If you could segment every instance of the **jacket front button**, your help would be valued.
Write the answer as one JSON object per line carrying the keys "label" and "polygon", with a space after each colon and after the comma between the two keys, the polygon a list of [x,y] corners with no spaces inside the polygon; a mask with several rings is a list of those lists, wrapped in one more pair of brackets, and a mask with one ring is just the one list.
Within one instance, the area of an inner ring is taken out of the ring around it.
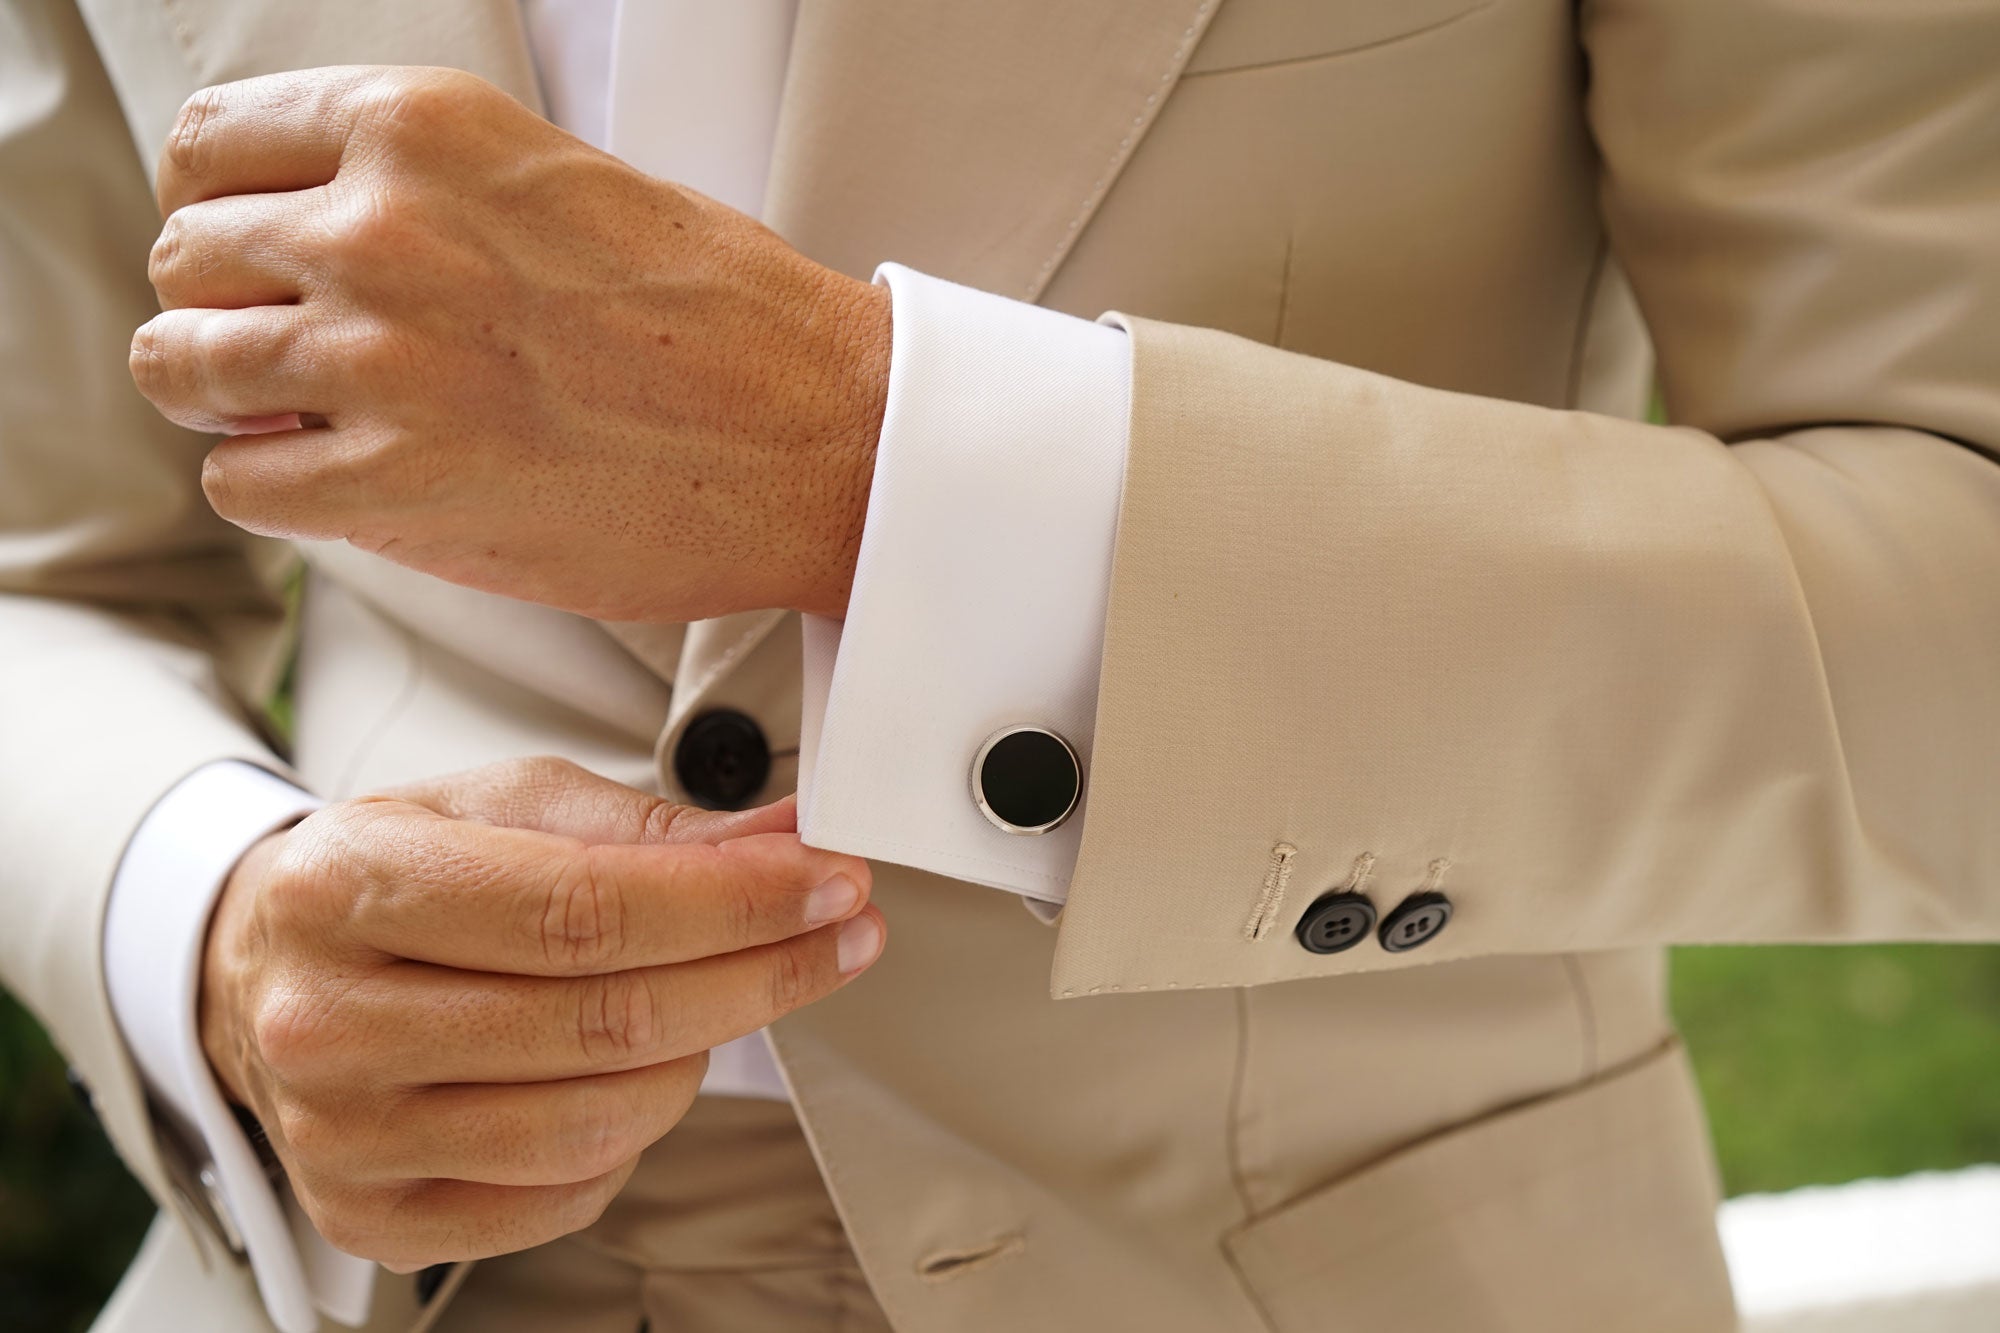
{"label": "jacket front button", "polygon": [[1382,921],[1380,933],[1381,946],[1388,952],[1399,953],[1417,948],[1431,941],[1444,930],[1452,915],[1452,903],[1445,895],[1438,893],[1419,893],[1407,898]]}
{"label": "jacket front button", "polygon": [[1345,891],[1337,891],[1322,896],[1309,907],[1299,921],[1295,933],[1300,944],[1309,951],[1318,954],[1334,954],[1352,948],[1370,935],[1376,923],[1376,913],[1371,901],[1363,894]]}
{"label": "jacket front button", "polygon": [[709,809],[733,810],[745,808],[767,783],[771,769],[771,754],[764,732],[753,719],[738,711],[723,709],[704,713],[690,721],[674,749],[674,771],[681,786],[695,803]]}

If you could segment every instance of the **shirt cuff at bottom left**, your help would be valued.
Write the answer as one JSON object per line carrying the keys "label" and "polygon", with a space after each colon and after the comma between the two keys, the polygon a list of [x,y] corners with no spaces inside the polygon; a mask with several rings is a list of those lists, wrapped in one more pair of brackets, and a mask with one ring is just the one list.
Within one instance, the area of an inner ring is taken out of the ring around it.
{"label": "shirt cuff at bottom left", "polygon": [[115,874],[105,922],[105,971],[114,1016],[152,1097],[202,1159],[196,1166],[211,1207],[249,1261],[267,1312],[280,1333],[315,1333],[319,1312],[350,1327],[365,1323],[373,1292],[376,1265],[335,1250],[313,1228],[287,1189],[272,1180],[222,1094],[201,1047],[197,1013],[203,949],[210,916],[231,871],[249,848],[266,835],[298,821],[322,803],[296,786],[253,764],[228,759],[199,767],[166,793],[136,829]]}

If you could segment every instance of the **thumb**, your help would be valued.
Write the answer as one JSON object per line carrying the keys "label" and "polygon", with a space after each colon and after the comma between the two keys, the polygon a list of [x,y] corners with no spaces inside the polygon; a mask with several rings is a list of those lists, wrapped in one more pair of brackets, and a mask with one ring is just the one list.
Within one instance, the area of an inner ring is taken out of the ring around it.
{"label": "thumb", "polygon": [[792,797],[744,811],[711,811],[673,802],[597,775],[570,761],[551,756],[511,760],[394,789],[383,795],[417,804],[446,817],[576,838],[591,844],[712,844],[750,835],[796,832],[796,800]]}

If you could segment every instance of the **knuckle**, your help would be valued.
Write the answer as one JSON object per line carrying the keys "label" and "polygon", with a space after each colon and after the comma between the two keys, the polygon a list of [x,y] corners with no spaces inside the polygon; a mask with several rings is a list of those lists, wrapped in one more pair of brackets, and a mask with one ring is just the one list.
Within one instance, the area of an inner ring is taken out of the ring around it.
{"label": "knuckle", "polygon": [[296,991],[268,992],[256,1003],[249,1026],[250,1038],[260,1063],[284,1081],[291,1082],[310,1072],[327,1049],[328,1041],[324,1010],[305,1001]]}
{"label": "knuckle", "polygon": [[517,758],[506,762],[502,767],[500,778],[505,785],[524,789],[532,794],[544,794],[551,790],[573,785],[585,776],[585,770],[574,762],[558,756],[538,755]]}
{"label": "knuckle", "polygon": [[643,843],[665,843],[673,841],[676,825],[688,808],[666,799],[648,796],[645,800],[639,823],[637,841]]}
{"label": "knuckle", "polygon": [[309,327],[305,321],[278,314],[258,329],[255,341],[249,348],[259,368],[280,368],[290,366],[302,360],[301,354],[308,349]]}
{"label": "knuckle", "polygon": [[370,797],[339,802],[319,809],[295,826],[286,840],[278,868],[284,872],[284,883],[304,908],[329,906],[344,912],[353,898],[369,885],[369,873],[377,861],[376,850],[384,840],[397,837],[390,822],[405,809],[398,801]]}
{"label": "knuckle", "polygon": [[441,111],[436,82],[412,72],[383,78],[377,85],[368,100],[369,108],[382,130],[392,136],[422,137],[437,127]]}
{"label": "knuckle", "polygon": [[316,863],[320,855],[315,832],[302,822],[281,842],[264,871],[259,884],[258,914],[268,933],[280,947],[286,947],[316,913],[311,910],[317,905],[323,877]]}
{"label": "knuckle", "polygon": [[384,132],[393,138],[423,139],[454,127],[465,111],[468,100],[478,97],[489,85],[467,72],[448,68],[409,68],[386,71],[375,83],[365,99],[369,111]]}
{"label": "knuckle", "polygon": [[279,334],[262,328],[251,328],[240,322],[204,318],[196,327],[192,340],[192,350],[195,361],[202,367],[208,380],[220,384],[237,383],[266,371],[278,346]]}
{"label": "knuckle", "polygon": [[232,351],[228,338],[218,333],[212,321],[197,311],[174,311],[154,318],[134,333],[130,364],[135,383],[158,408],[172,416],[191,411],[218,373],[217,361],[227,361]]}
{"label": "knuckle", "polygon": [[165,148],[165,160],[178,173],[190,177],[200,177],[207,164],[209,137],[206,131],[224,109],[224,90],[221,85],[199,89],[186,100],[175,117]]}
{"label": "knuckle", "polygon": [[620,956],[626,931],[624,902],[615,880],[601,872],[594,850],[586,847],[551,881],[539,924],[544,955],[552,965],[566,969],[597,970]]}
{"label": "knuckle", "polygon": [[240,526],[249,527],[256,519],[255,509],[249,489],[244,483],[234,455],[216,451],[204,458],[200,475],[200,484],[206,500],[217,515]]}
{"label": "knuckle", "polygon": [[392,385],[400,380],[410,365],[409,348],[388,328],[371,320],[342,321],[341,327],[326,335],[329,351],[349,382],[357,386],[371,386],[378,393],[383,385]]}
{"label": "knuckle", "polygon": [[186,246],[187,225],[181,212],[177,211],[166,219],[148,257],[148,280],[157,291],[163,291],[173,286],[178,275],[182,256]]}
{"label": "knuckle", "polygon": [[323,222],[326,264],[351,289],[394,265],[397,271],[421,254],[425,240],[408,203],[385,189],[365,187],[353,190],[341,205],[329,208]]}
{"label": "knuckle", "polygon": [[567,1177],[577,1181],[593,1179],[612,1170],[635,1153],[637,1145],[633,1143],[630,1117],[624,1110],[602,1097],[588,1097],[578,1107],[568,1112],[554,1135]]}
{"label": "knuckle", "polygon": [[742,874],[725,876],[726,889],[721,896],[722,910],[727,915],[727,925],[733,939],[747,941],[759,937],[761,924],[770,913],[766,886],[754,877]]}
{"label": "knuckle", "polygon": [[661,1026],[656,997],[643,978],[630,973],[611,973],[586,978],[581,987],[577,1018],[577,1041],[586,1060],[593,1064],[618,1063],[652,1052],[659,1043]]}
{"label": "knuckle", "polygon": [[136,329],[131,342],[129,368],[134,382],[144,396],[157,402],[170,388],[167,342],[160,320],[154,319]]}
{"label": "knuckle", "polygon": [[807,941],[789,941],[772,950],[768,997],[774,1013],[788,1013],[810,1000],[818,987],[817,969],[812,965]]}

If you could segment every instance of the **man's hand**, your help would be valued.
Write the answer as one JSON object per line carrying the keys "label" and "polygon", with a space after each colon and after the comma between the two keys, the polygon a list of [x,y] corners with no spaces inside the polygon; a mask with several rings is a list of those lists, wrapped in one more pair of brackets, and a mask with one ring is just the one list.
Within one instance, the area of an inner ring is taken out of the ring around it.
{"label": "man's hand", "polygon": [[268,76],[200,91],[184,107],[163,154],[157,188],[165,225],[150,264],[164,313],[137,331],[130,363],[141,390],[173,421],[234,436],[209,455],[202,483],[217,512],[253,532],[307,539],[342,539],[451,581],[605,619],[679,621],[768,606],[840,614],[852,580],[886,394],[890,336],[888,293],[808,261],[751,218],[635,170],[558,130],[488,83],[456,70],[350,66]]}
{"label": "man's hand", "polygon": [[794,834],[791,802],[733,815],[677,807],[553,760],[499,765],[392,794],[334,805],[256,846],[232,875],[217,910],[204,961],[200,1020],[205,1051],[228,1092],[258,1116],[306,1213],[337,1248],[402,1269],[520,1250],[589,1225],[624,1184],[639,1153],[675,1125],[694,1097],[711,1049],[828,994],[875,959],[885,937],[865,860],[805,848]]}

